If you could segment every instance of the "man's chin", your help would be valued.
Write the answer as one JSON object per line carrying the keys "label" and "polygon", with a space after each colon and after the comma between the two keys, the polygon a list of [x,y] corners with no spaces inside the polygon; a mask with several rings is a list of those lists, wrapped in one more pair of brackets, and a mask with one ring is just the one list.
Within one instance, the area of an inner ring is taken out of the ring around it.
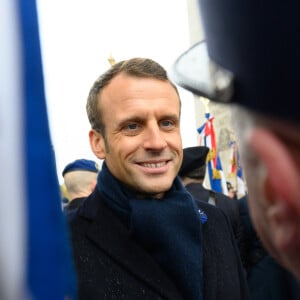
{"label": "man's chin", "polygon": [[171,188],[171,185],[169,184],[167,185],[160,185],[156,187],[152,186],[148,188],[145,187],[141,193],[142,194],[146,197],[152,198],[159,199],[163,198],[164,194]]}

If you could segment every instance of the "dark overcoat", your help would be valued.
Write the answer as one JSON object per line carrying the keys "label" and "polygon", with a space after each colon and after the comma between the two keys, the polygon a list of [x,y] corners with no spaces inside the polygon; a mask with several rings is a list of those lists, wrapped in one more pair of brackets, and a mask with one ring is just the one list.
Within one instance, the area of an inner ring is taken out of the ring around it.
{"label": "dark overcoat", "polygon": [[66,205],[65,204],[64,211],[70,211],[74,210],[78,207],[79,207],[81,203],[86,197],[79,197],[81,198],[76,198],[72,200]]}
{"label": "dark overcoat", "polygon": [[[93,193],[88,197],[76,211],[71,212],[68,216],[71,232],[74,260],[78,276],[78,291],[79,299],[96,299],[103,300],[107,299],[148,300],[162,299],[175,300],[183,299],[175,285],[153,258],[133,238],[125,225],[111,208],[106,205],[96,188]],[[249,299],[247,285],[235,243],[227,219],[219,209],[204,203],[202,207],[209,219],[203,226],[204,276],[205,280],[204,285],[205,300],[234,300]]]}
{"label": "dark overcoat", "polygon": [[244,266],[246,265],[247,257],[247,253],[246,246],[247,248],[246,231],[243,221],[240,214],[238,200],[232,199],[224,194],[215,192],[211,190],[204,188],[202,184],[198,183],[191,183],[186,185],[186,189],[194,196],[198,205],[203,201],[208,203],[210,196],[213,196],[215,200],[215,205],[221,209],[224,213],[228,219],[233,231],[233,233],[237,243],[242,261]]}

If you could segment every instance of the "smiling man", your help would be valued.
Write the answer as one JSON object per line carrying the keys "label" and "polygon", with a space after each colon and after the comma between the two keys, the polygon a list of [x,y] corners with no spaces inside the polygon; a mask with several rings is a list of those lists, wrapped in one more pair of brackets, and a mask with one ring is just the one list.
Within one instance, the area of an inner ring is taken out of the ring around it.
{"label": "smiling man", "polygon": [[79,299],[166,299],[175,300],[180,299],[199,300],[228,299],[232,300],[247,299],[247,289],[235,243],[226,219],[216,208],[204,205],[198,209],[193,198],[182,185],[177,175],[182,162],[182,144],[180,132],[180,99],[177,89],[167,78],[166,71],[152,59],[134,58],[114,65],[95,82],[90,91],[87,102],[87,112],[91,127],[89,134],[90,144],[95,155],[104,161],[97,179],[97,185],[94,191],[77,210],[69,215],[74,257],[78,275]]}
{"label": "smiling man", "polygon": [[107,166],[112,174],[130,188],[142,194],[148,194],[156,198],[161,198],[164,192],[170,188],[182,161],[182,148],[179,123],[180,113],[180,100],[177,92],[170,82],[149,78],[136,78],[120,72],[104,89],[100,94],[101,99],[98,104],[97,108],[100,112],[105,134],[101,133],[100,127],[90,131],[90,140],[92,148],[97,157],[105,160]]}

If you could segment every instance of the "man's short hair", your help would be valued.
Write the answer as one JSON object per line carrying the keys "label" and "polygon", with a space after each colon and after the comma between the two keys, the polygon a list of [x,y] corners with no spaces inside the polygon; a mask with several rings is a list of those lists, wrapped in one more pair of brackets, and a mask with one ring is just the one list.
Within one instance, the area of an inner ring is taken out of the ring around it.
{"label": "man's short hair", "polygon": [[165,81],[169,82],[174,88],[180,100],[179,94],[177,88],[168,78],[166,70],[158,63],[153,60],[146,58],[131,58],[133,59],[125,60],[121,61],[115,64],[95,81],[89,93],[86,106],[87,115],[92,128],[101,133],[105,138],[105,127],[102,122],[101,115],[101,111],[99,111],[98,100],[98,96],[101,92],[101,90],[107,86],[118,74],[123,73],[130,76],[140,78],[153,78],[158,80]]}

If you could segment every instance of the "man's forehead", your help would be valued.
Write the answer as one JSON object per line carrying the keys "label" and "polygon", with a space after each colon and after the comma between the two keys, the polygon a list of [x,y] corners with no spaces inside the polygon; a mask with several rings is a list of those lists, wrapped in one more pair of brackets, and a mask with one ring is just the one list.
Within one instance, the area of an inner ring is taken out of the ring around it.
{"label": "man's forehead", "polygon": [[119,74],[99,93],[98,98],[101,98],[101,101],[106,101],[110,102],[115,101],[125,101],[129,99],[147,99],[151,100],[168,99],[173,98],[179,101],[179,97],[175,88],[169,81],[165,81],[150,77],[137,77],[129,76],[125,74]]}

